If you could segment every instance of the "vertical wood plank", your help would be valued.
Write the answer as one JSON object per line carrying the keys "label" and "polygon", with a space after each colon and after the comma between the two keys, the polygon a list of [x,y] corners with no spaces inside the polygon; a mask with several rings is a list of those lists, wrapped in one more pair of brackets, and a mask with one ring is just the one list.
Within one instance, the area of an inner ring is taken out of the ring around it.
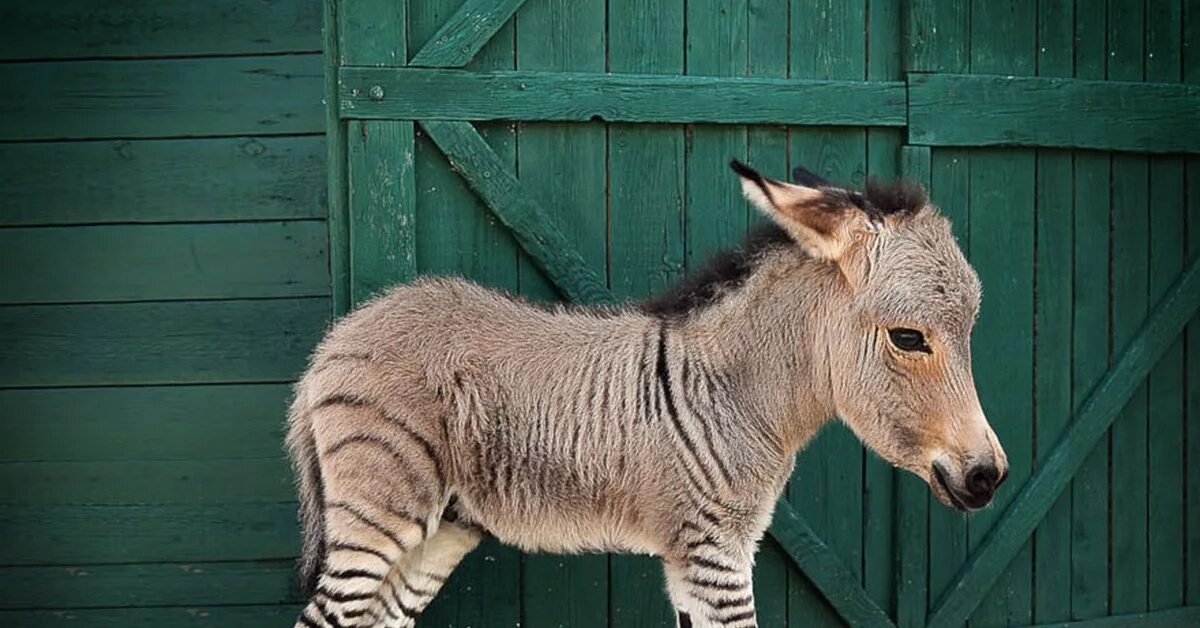
{"label": "vertical wood plank", "polygon": [[[1038,462],[1043,461],[1066,427],[1072,415],[1071,394],[1071,361],[1073,286],[1073,154],[1062,150],[1038,150],[1037,155],[1036,193],[1035,290],[1035,446]],[[1070,620],[1071,561],[1071,494],[1065,491],[1051,508],[1035,532],[1033,621],[1039,623]],[[1037,69],[1039,76],[1073,76],[1074,52],[1074,3],[1070,0],[1049,0],[1039,3],[1037,19],[1038,36]]]}
{"label": "vertical wood plank", "polygon": [[[1077,409],[1108,368],[1110,357],[1109,325],[1110,205],[1109,191],[1110,155],[1093,151],[1077,151],[1075,155],[1074,212],[1072,375],[1072,408]],[[1071,491],[1071,618],[1081,620],[1103,616],[1108,612],[1109,442],[1104,438],[1087,458],[1073,479]],[[1106,65],[1106,16],[1103,11],[1077,11],[1075,15],[1075,74],[1077,78],[1104,79]]]}
{"label": "vertical wood plank", "polygon": [[347,126],[339,117],[337,71],[339,65],[340,31],[338,20],[338,0],[323,0],[324,85],[326,136],[326,155],[328,166],[327,192],[331,295],[331,308],[334,318],[350,310],[349,224],[349,217],[347,213],[346,152],[345,141]]}
{"label": "vertical wood plank", "polygon": [[[542,202],[559,228],[602,278],[607,276],[605,128],[602,123],[567,124],[551,123],[530,123],[521,125],[518,143],[518,172],[527,190]],[[522,625],[531,628],[552,628],[562,626],[600,628],[608,626],[608,558],[602,555],[566,556],[532,554],[522,557]],[[517,15],[517,68],[522,70],[575,71],[603,72],[605,59],[604,8],[600,3],[577,4],[566,0],[527,2]],[[537,300],[555,300],[557,292],[523,251],[519,260],[519,285],[521,294]]]}
{"label": "vertical wood plank", "polygon": [[906,29],[907,38],[905,51],[906,69],[912,72],[964,72],[969,64],[969,42],[970,4],[966,2],[946,2],[939,0],[909,0]]}
{"label": "vertical wood plank", "polygon": [[[661,289],[680,275],[684,265],[684,134],[678,126],[615,124],[609,128],[610,276],[613,293],[620,298],[642,298]],[[684,68],[684,3],[680,0],[610,0],[608,7],[609,68],[613,72],[681,74]],[[675,617],[667,598],[659,562],[645,557],[615,556],[610,559],[610,624],[615,627],[674,625]]]}
{"label": "vertical wood plank", "polygon": [[[486,285],[514,292],[518,290],[518,247],[510,234],[449,166],[445,157],[426,137],[418,136],[415,149],[416,218],[417,268],[420,273],[460,274]],[[467,557],[455,571],[446,586],[423,615],[421,623],[433,626],[515,626],[520,620],[521,581],[520,552],[489,539]],[[412,56],[461,5],[463,0],[411,0],[408,4],[408,55]],[[485,46],[468,67],[476,70],[513,68],[514,27],[511,21]],[[477,127],[492,149],[516,169],[515,137],[510,124],[488,123]]]}
{"label": "vertical wood plank", "polygon": [[[896,586],[895,618],[898,628],[923,628],[926,624],[929,590],[929,492],[926,484],[912,474],[896,473]],[[932,191],[931,168],[931,149],[927,147],[905,146],[901,151],[901,171],[904,176],[922,184],[928,191]]]}
{"label": "vertical wood plank", "polygon": [[[788,74],[788,0],[747,0],[745,4],[747,49],[746,74],[752,76],[786,78]],[[796,570],[790,560],[771,538],[767,538],[761,545],[755,568],[755,596],[759,624],[763,626],[788,626],[788,574]],[[781,177],[790,172],[788,161],[788,131],[782,127],[753,126],[747,129],[745,151],[746,161],[762,172],[778,173]],[[734,207],[743,208],[748,225],[767,219],[747,203],[739,198]]]}
{"label": "vertical wood plank", "polygon": [[[1121,514],[1112,516],[1110,560],[1114,568],[1110,586],[1111,614],[1121,614],[1147,610],[1147,496],[1146,491],[1147,463],[1147,392],[1144,383],[1113,424],[1110,468],[1111,485],[1110,512]],[[1146,316],[1148,307],[1148,162],[1144,156],[1117,154],[1112,157],[1112,306],[1112,343],[1115,355],[1122,351]],[[1144,4],[1142,0],[1111,0],[1108,9],[1108,79],[1114,80],[1141,81],[1144,77]]]}
{"label": "vertical wood plank", "polygon": [[[1028,479],[1032,470],[1033,438],[1033,348],[1034,231],[1036,156],[1032,150],[978,150],[972,152],[970,201],[971,257],[986,292],[972,347],[976,356],[999,356],[975,362],[975,380],[983,408],[1009,458],[1010,476],[989,509],[972,515],[968,525],[970,549],[976,548],[1017,491]],[[976,0],[971,5],[971,73],[1030,75],[1036,73],[1036,0],[1023,0],[1001,3]],[[1032,590],[1032,551],[1028,542],[971,617],[982,625],[1031,623]]]}
{"label": "vertical wood plank", "polygon": [[[1166,352],[1148,378],[1148,476],[1146,480],[1148,495],[1148,609],[1156,610],[1182,606],[1184,599],[1184,445],[1185,433],[1184,394],[1184,342],[1181,337]],[[1154,156],[1149,159],[1150,221],[1149,302],[1156,303],[1183,269],[1185,262],[1184,239],[1185,229],[1184,165],[1182,157]],[[1181,80],[1180,0],[1146,0],[1147,23],[1145,72],[1147,81],[1171,83]]]}
{"label": "vertical wood plank", "polygon": [[[1189,468],[1194,468],[1200,460],[1200,315],[1191,322],[1186,332],[1186,449],[1185,458]],[[1194,472],[1186,476],[1186,506],[1185,598],[1188,605],[1200,604],[1200,481]],[[1185,0],[1183,8],[1183,24],[1182,77],[1184,82],[1192,84],[1200,83],[1200,40],[1200,0]],[[1187,257],[1190,261],[1200,255],[1200,157],[1190,155],[1186,162],[1186,189]]]}
{"label": "vertical wood plank", "polygon": [[[840,421],[834,421],[800,452],[787,499],[809,520],[815,532],[842,558],[858,578],[862,578],[863,492],[863,446]],[[863,80],[866,76],[866,1],[823,0],[819,2],[797,0],[791,4],[791,77],[798,78]],[[804,167],[838,184],[849,186],[859,185],[866,176],[866,133],[863,129],[833,128],[792,128],[791,133],[791,165]],[[798,583],[792,588],[789,600],[791,622],[818,625],[838,621],[825,613],[828,607],[823,599],[812,599]]]}

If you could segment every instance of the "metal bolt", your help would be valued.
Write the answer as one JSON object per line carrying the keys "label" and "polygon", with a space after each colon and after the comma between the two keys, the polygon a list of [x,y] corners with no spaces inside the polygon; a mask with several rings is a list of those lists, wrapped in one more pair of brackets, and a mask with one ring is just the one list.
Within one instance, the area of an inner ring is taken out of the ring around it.
{"label": "metal bolt", "polygon": [[384,99],[385,95],[384,89],[379,85],[374,85],[370,87],[368,94],[371,100],[380,101]]}

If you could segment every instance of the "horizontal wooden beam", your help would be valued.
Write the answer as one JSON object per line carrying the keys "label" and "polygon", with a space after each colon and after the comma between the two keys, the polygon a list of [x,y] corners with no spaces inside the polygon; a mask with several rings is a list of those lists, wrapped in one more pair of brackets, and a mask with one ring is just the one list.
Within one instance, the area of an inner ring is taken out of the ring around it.
{"label": "horizontal wooden beam", "polygon": [[858,579],[812,529],[802,517],[783,499],[777,503],[769,532],[805,575],[821,592],[847,624],[851,626],[894,627],[893,623],[886,613],[868,596]]}
{"label": "horizontal wooden beam", "polygon": [[595,273],[548,217],[548,213],[524,188],[521,183],[469,122],[424,121],[420,124],[468,184],[511,231],[517,241],[568,299],[580,303],[596,303],[612,301],[613,297],[604,280]]}
{"label": "horizontal wooden beam", "polygon": [[1067,430],[1055,445],[1049,455],[1004,512],[932,612],[928,627],[933,628],[949,628],[963,625],[1034,530],[1132,395],[1165,351],[1175,340],[1200,307],[1200,258],[1196,258],[1188,267],[1156,307],[1116,363],[1087,397]]}
{"label": "horizontal wooden beam", "polygon": [[460,67],[468,63],[523,4],[525,0],[467,0],[443,25],[431,39],[408,63],[413,66],[446,67]]}
{"label": "horizontal wooden beam", "polygon": [[1200,153],[1200,85],[1194,85],[972,75],[909,73],[909,143],[936,146],[1026,146],[1079,148],[1160,153]]}
{"label": "horizontal wooden beam", "polygon": [[1039,624],[1029,628],[1193,628],[1200,625],[1200,606],[1188,606],[1178,608],[1074,621]]}
{"label": "horizontal wooden beam", "polygon": [[832,81],[657,75],[503,71],[489,72],[416,68],[374,68],[353,66],[339,69],[339,100],[341,117],[349,119],[588,121],[592,120],[650,123],[737,123],[807,125],[901,126],[905,125],[905,84],[898,82]]}

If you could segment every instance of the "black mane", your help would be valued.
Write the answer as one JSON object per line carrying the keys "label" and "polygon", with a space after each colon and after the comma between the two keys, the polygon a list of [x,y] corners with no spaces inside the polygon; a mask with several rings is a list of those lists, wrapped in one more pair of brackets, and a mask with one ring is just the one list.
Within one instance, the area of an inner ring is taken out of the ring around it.
{"label": "black mane", "polygon": [[658,316],[676,318],[705,307],[717,301],[723,293],[741,286],[747,277],[753,273],[765,252],[794,242],[789,234],[777,225],[767,222],[753,228],[738,247],[715,254],[701,270],[688,276],[664,292],[640,304],[644,312]]}
{"label": "black mane", "polygon": [[927,205],[928,201],[926,192],[921,185],[909,179],[901,179],[888,183],[883,182],[873,177],[867,179],[863,192],[864,197],[870,205],[883,215],[912,215]]}

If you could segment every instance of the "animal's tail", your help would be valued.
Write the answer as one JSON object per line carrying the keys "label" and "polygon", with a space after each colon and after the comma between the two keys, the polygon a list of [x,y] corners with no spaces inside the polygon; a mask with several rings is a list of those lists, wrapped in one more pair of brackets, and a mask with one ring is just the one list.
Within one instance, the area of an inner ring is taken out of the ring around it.
{"label": "animal's tail", "polygon": [[316,587],[319,572],[324,560],[323,486],[318,456],[309,418],[299,407],[298,401],[292,407],[289,418],[286,442],[297,480],[299,503],[299,516],[302,527],[302,552],[298,562],[299,583],[305,595],[311,595]]}

